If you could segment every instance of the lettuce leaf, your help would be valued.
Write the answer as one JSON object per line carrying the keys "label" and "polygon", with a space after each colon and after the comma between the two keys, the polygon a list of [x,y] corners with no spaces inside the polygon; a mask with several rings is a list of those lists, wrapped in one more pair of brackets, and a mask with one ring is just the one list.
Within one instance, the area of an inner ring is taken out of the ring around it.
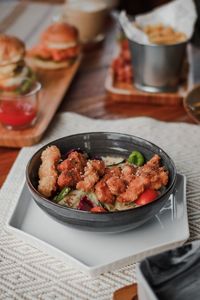
{"label": "lettuce leaf", "polygon": [[20,86],[20,87],[17,88],[14,92],[17,94],[22,94],[22,95],[27,93],[31,88],[31,87],[36,80],[36,76],[34,72],[29,68],[29,72],[27,77],[28,78],[24,80]]}

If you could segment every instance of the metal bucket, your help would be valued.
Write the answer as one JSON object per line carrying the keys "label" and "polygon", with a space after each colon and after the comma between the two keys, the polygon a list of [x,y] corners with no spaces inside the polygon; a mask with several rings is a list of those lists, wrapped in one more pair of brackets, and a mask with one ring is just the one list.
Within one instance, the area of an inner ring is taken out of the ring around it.
{"label": "metal bucket", "polygon": [[148,92],[172,92],[177,90],[180,79],[183,64],[186,52],[187,41],[171,45],[145,45],[129,40],[132,62],[134,73],[134,83],[135,87],[141,90]]}

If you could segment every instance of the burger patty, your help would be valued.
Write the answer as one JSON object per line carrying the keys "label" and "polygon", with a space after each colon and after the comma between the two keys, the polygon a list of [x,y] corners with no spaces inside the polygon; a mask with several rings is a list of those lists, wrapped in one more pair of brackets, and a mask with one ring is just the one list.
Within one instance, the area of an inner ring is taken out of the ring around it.
{"label": "burger patty", "polygon": [[40,44],[29,51],[28,55],[33,57],[37,57],[41,59],[47,60],[62,61],[72,58],[77,57],[80,52],[80,46],[78,45],[74,47],[71,47],[66,49],[48,48],[43,45]]}

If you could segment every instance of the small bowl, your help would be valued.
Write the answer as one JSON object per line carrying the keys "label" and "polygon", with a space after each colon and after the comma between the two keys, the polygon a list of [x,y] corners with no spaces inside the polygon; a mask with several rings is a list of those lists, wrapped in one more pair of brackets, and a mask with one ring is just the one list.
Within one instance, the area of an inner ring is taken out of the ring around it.
{"label": "small bowl", "polygon": [[[94,133],[85,133],[69,136],[53,141],[39,149],[32,157],[28,163],[26,170],[26,180],[31,194],[36,203],[47,213],[59,221],[72,225],[81,229],[105,232],[117,232],[135,228],[143,224],[157,214],[167,201],[175,186],[176,178],[176,169],[174,163],[166,153],[159,147],[143,139],[131,135],[105,132],[98,132]],[[93,213],[65,207],[58,204],[54,203],[40,194],[37,190],[38,182],[38,170],[41,163],[41,153],[49,145],[56,145],[60,150],[62,154],[66,154],[71,148],[79,148],[94,156],[104,156],[111,155],[128,157],[129,154],[134,150],[140,151],[148,161],[154,154],[158,154],[161,158],[161,163],[169,172],[169,182],[163,194],[159,196],[157,200],[146,205],[132,209],[114,212]]]}
{"label": "small bowl", "polygon": [[152,44],[146,45],[130,40],[129,41],[130,50],[131,52],[132,64],[134,72],[134,84],[136,88],[143,91],[152,93],[175,92],[178,88],[180,81],[183,69],[183,64],[186,57],[186,48],[188,40],[174,44],[164,45]]}
{"label": "small bowl", "polygon": [[34,125],[37,119],[38,113],[38,94],[41,88],[41,84],[39,82],[35,81],[27,92],[23,94],[18,94],[10,93],[0,94],[0,123],[8,129],[13,130],[21,130],[30,127]]}

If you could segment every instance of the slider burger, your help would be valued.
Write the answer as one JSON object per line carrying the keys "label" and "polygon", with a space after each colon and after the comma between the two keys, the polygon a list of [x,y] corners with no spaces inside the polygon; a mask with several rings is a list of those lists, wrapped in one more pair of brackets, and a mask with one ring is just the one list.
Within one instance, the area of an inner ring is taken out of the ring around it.
{"label": "slider burger", "polygon": [[9,93],[22,94],[28,91],[35,80],[35,77],[33,73],[30,68],[26,66],[24,59],[25,53],[25,46],[23,42],[16,37],[0,34],[0,93]]}
{"label": "slider burger", "polygon": [[49,69],[56,69],[65,68],[69,66],[73,63],[75,58],[79,55],[80,51],[79,38],[78,30],[74,27],[66,23],[62,22],[56,22],[51,25],[45,30],[41,36],[39,44],[30,50],[28,52],[27,57],[30,64],[40,68]]}

